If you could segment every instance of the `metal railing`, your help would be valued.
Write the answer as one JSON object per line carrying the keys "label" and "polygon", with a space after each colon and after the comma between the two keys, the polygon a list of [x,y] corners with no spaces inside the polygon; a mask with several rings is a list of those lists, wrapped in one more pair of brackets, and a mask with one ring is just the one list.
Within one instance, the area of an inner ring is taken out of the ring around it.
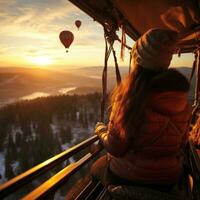
{"label": "metal railing", "polygon": [[[1,185],[0,186],[0,199],[1,199],[7,196],[21,188],[23,186],[29,183],[33,180],[39,177],[39,176],[52,169],[59,164],[69,158],[75,154],[88,147],[95,142],[98,141],[98,137],[95,135],[78,144],[63,152],[53,157],[38,165],[23,173]],[[28,195],[24,199],[37,199],[45,196],[51,194],[49,193],[55,192],[55,190],[65,182],[67,181],[69,177],[79,170],[82,166],[88,162],[98,154],[98,153],[104,148],[99,145],[98,146],[94,152],[90,152],[76,162],[69,165],[56,174],[34,190]]]}
{"label": "metal railing", "polygon": [[[38,178],[39,176],[52,169],[59,164],[82,150],[88,147],[95,142],[99,140],[97,136],[94,136],[82,142],[59,154],[36,166],[31,169],[12,179],[0,186],[0,200],[8,196],[19,189],[23,186]],[[88,151],[82,158],[75,162],[70,164],[64,168],[56,174],[37,187],[28,194],[22,198],[23,200],[36,199],[53,199],[55,192],[63,185],[68,181],[70,177],[78,171],[87,163],[97,155],[100,153],[103,148],[101,145],[97,145],[93,152]],[[199,191],[200,181],[199,177],[200,171],[200,160],[195,148],[190,140],[188,145],[189,149],[189,164],[191,169],[193,173],[192,174],[194,178],[195,187],[193,192],[195,197],[199,198]],[[104,196],[107,191],[101,184],[100,182],[95,185],[90,181],[77,196],[75,200],[88,199],[86,200],[100,199]]]}

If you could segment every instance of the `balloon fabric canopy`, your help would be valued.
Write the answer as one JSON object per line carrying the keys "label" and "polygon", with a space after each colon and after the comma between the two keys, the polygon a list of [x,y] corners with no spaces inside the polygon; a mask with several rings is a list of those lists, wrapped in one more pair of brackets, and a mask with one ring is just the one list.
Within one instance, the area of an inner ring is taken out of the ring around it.
{"label": "balloon fabric canopy", "polygon": [[152,28],[157,28],[168,29],[176,31],[181,35],[177,50],[181,53],[190,53],[194,51],[199,44],[200,38],[200,0],[164,0],[160,1],[144,0],[135,1],[133,0],[100,0],[68,0],[71,2],[95,20],[106,28],[108,32],[111,30],[116,32],[123,27],[123,31],[131,38],[136,41],[140,37],[148,30]]}
{"label": "balloon fabric canopy", "polygon": [[[72,43],[74,39],[74,36],[72,32],[68,31],[62,31],[59,36],[61,42],[64,46],[67,50],[68,49]],[[67,51],[68,53],[68,50]]]}

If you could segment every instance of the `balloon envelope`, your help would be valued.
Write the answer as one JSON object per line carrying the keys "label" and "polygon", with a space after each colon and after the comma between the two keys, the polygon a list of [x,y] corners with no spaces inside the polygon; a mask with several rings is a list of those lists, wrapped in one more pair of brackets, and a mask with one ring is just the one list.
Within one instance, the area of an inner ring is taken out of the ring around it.
{"label": "balloon envelope", "polygon": [[79,26],[80,27],[82,22],[80,20],[76,20],[75,23],[75,24],[79,30]]}
{"label": "balloon envelope", "polygon": [[74,36],[72,32],[68,31],[62,31],[59,36],[61,43],[66,47],[64,48],[69,48],[72,43],[74,39]]}

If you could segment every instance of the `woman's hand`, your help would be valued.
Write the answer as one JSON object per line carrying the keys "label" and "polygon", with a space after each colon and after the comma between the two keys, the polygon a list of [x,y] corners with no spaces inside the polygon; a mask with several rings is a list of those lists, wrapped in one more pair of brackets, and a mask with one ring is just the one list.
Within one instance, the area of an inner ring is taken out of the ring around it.
{"label": "woman's hand", "polygon": [[102,122],[97,122],[96,126],[95,127],[95,133],[96,135],[101,136],[103,133],[107,132],[107,126]]}

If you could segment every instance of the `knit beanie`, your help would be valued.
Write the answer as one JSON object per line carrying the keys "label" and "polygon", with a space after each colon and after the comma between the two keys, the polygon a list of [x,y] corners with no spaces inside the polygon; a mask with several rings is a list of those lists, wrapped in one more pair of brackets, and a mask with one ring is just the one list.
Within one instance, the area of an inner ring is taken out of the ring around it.
{"label": "knit beanie", "polygon": [[155,28],[156,29],[151,29],[148,31],[138,39],[132,49],[132,57],[134,65],[133,68],[136,64],[144,68],[155,71],[160,71],[169,67],[172,58],[176,45],[178,39],[178,35],[177,32],[171,30]]}

